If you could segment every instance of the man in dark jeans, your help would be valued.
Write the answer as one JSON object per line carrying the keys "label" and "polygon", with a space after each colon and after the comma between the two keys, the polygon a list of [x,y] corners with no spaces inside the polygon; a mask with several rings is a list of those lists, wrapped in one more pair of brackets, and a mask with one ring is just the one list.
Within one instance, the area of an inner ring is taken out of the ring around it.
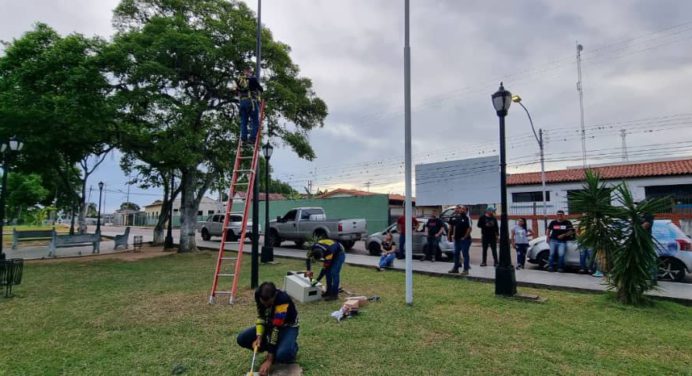
{"label": "man in dark jeans", "polygon": [[557,210],[557,219],[550,222],[548,226],[546,237],[549,241],[550,251],[548,265],[548,271],[554,271],[554,259],[557,254],[558,260],[558,272],[563,272],[565,263],[564,258],[567,248],[567,241],[574,239],[574,235],[575,233],[573,225],[569,220],[565,219],[565,214],[563,210]]}
{"label": "man in dark jeans", "polygon": [[457,205],[454,213],[450,219],[450,231],[447,238],[450,240],[454,239],[454,266],[448,273],[459,273],[460,261],[460,252],[463,257],[463,270],[462,275],[467,275],[470,268],[469,261],[469,250],[471,243],[471,220],[468,216],[466,207],[462,205]]}
{"label": "man in dark jeans", "polygon": [[246,329],[238,335],[237,342],[240,346],[252,350],[256,348],[258,352],[267,352],[267,357],[258,370],[261,375],[267,375],[275,362],[282,363],[294,363],[298,350],[297,338],[299,333],[298,316],[296,308],[288,294],[280,290],[271,282],[263,282],[255,292],[255,300],[258,316],[255,326]]}
{"label": "man in dark jeans", "polygon": [[435,260],[440,261],[441,253],[439,249],[439,244],[440,238],[444,231],[445,230],[444,223],[441,219],[437,217],[437,212],[435,209],[426,224],[428,234],[427,237],[427,244],[425,250],[425,254],[421,261],[429,260],[434,262]]}
{"label": "man in dark jeans", "polygon": [[499,235],[499,225],[497,219],[494,214],[495,212],[495,207],[487,207],[484,215],[479,218],[477,226],[481,229],[482,250],[483,248],[482,257],[482,263],[479,265],[483,267],[487,265],[487,252],[489,246],[491,250],[494,262],[494,266],[498,266],[497,257],[497,239]]}
{"label": "man in dark jeans", "polygon": [[[396,254],[397,259],[405,259],[405,236],[407,230],[405,226],[406,219],[404,215],[403,215],[397,219],[397,231],[399,234],[398,252],[397,250]],[[415,217],[412,217],[412,226],[411,230],[415,232],[418,227],[419,223]]]}

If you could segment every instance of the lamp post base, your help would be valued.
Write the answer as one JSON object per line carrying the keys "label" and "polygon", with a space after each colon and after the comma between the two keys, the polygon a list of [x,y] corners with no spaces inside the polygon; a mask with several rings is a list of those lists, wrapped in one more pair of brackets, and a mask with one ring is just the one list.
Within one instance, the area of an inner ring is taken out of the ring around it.
{"label": "lamp post base", "polygon": [[262,263],[270,263],[274,261],[273,247],[269,246],[263,246],[261,250],[261,254],[260,258]]}
{"label": "lamp post base", "polygon": [[516,282],[515,270],[512,265],[506,266],[500,266],[502,265],[496,267],[495,285],[495,294],[498,295],[509,296],[513,296],[517,293]]}

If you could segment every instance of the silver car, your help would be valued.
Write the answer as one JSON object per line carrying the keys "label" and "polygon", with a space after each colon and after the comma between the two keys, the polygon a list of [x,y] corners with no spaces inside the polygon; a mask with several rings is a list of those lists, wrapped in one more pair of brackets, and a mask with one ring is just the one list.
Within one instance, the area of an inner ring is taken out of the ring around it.
{"label": "silver car", "polygon": [[[399,239],[396,222],[383,230],[372,234],[367,237],[365,241],[366,248],[371,255],[379,256],[381,253],[381,242],[387,232],[390,232],[393,236],[394,242],[398,243]],[[424,255],[424,250],[427,244],[427,231],[425,227],[428,219],[422,218],[416,218],[419,224],[415,231],[412,234],[412,249],[413,255],[420,256]],[[454,249],[454,243],[447,240],[447,225],[445,222],[445,231],[439,243],[441,253],[445,255],[448,260],[452,260]]]}
{"label": "silver car", "polygon": [[[676,281],[680,281],[684,279],[686,273],[692,272],[692,239],[688,236],[677,226],[669,220],[655,220],[652,230],[652,234],[656,244],[659,257],[659,271],[658,275],[659,279]],[[527,256],[528,261],[541,267],[547,266],[549,255],[549,247],[545,240],[545,237],[540,237],[530,241]],[[568,241],[565,256],[565,266],[572,267],[578,268],[580,264],[579,249],[577,241]]]}

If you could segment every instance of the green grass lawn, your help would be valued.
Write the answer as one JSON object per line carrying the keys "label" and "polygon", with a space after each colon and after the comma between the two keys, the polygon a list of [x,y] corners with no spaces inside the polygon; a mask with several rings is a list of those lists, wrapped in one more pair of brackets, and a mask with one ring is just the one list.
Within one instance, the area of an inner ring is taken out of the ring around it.
{"label": "green grass lawn", "polygon": [[[381,302],[369,304],[360,315],[338,323],[328,315],[340,306],[337,302],[298,304],[301,324],[299,362],[307,375],[403,375],[612,374],[679,375],[692,373],[692,309],[671,302],[657,302],[653,307],[637,308],[625,307],[611,301],[607,296],[521,288],[522,292],[539,294],[549,300],[542,304],[495,298],[493,285],[448,278],[415,275],[414,306],[404,304],[404,274],[345,266],[342,272],[343,287],[358,294],[382,296]],[[187,375],[241,375],[248,371],[252,353],[236,346],[235,335],[254,321],[255,310],[249,286],[249,267],[245,269],[240,299],[234,306],[206,304],[216,255],[212,251],[131,262],[103,261],[68,263],[26,263],[24,279],[12,299],[0,299],[0,375],[170,375],[175,370]],[[286,270],[301,270],[302,261],[279,259],[280,264],[261,267],[261,279],[281,283]]]}

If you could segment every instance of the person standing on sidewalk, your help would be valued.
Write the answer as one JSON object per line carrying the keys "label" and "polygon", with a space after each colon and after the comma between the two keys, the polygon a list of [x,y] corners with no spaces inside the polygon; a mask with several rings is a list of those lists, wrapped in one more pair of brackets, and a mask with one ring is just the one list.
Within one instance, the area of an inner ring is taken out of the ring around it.
{"label": "person standing on sidewalk", "polygon": [[439,218],[437,216],[437,210],[433,210],[431,217],[426,221],[427,235],[427,244],[425,250],[425,254],[421,261],[428,260],[432,262],[440,260],[441,253],[439,249],[439,245],[440,239],[445,230],[444,222]]}
{"label": "person standing on sidewalk", "polygon": [[460,261],[460,251],[463,258],[463,268],[462,275],[467,275],[470,268],[469,251],[472,239],[471,238],[472,223],[470,218],[467,214],[467,208],[462,205],[457,205],[454,212],[449,221],[450,229],[448,236],[449,241],[454,240],[454,263],[452,268],[448,273],[459,273]]}
{"label": "person standing on sidewalk", "polygon": [[526,254],[529,244],[529,236],[533,236],[533,232],[527,229],[526,219],[520,218],[515,226],[512,231],[511,239],[513,248],[515,248],[517,256],[517,264],[516,269],[519,270],[524,268],[525,264],[525,260]]}
{"label": "person standing on sidewalk", "polygon": [[489,247],[491,249],[494,262],[494,266],[498,266],[497,257],[497,241],[499,234],[499,225],[497,219],[494,214],[496,212],[494,207],[490,206],[486,208],[484,215],[479,218],[477,226],[481,229],[482,250],[482,263],[479,265],[483,267],[487,265],[487,251]]}
{"label": "person standing on sidewalk", "polygon": [[[397,230],[399,234],[399,244],[398,251],[395,256],[399,259],[405,259],[405,250],[404,250],[406,230],[405,225],[405,221],[406,219],[404,215],[403,215],[397,219]],[[414,216],[412,219],[412,231],[416,230],[419,224],[416,218]]]}
{"label": "person standing on sidewalk", "polygon": [[574,235],[574,230],[573,225],[570,220],[565,219],[565,214],[563,210],[557,210],[557,219],[550,222],[548,226],[546,237],[549,240],[550,252],[548,264],[548,271],[554,271],[554,261],[556,253],[558,257],[558,261],[557,272],[564,272],[564,258],[567,247],[567,241],[573,239]]}

